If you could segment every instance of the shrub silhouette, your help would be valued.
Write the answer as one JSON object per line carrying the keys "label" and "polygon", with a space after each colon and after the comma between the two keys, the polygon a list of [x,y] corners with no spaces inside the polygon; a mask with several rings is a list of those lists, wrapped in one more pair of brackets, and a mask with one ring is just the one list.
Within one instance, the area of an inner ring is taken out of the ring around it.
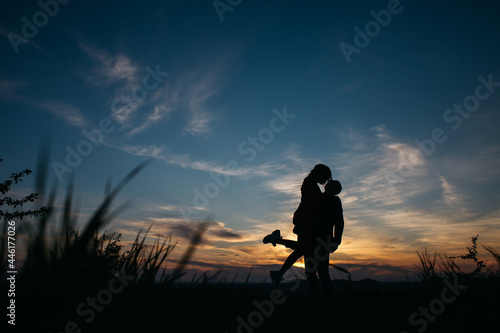
{"label": "shrub silhouette", "polygon": [[[32,170],[26,169],[20,172],[11,174],[10,179],[4,181],[0,183],[0,194],[4,198],[0,198],[0,207],[5,206],[11,206],[14,208],[18,207],[18,206],[22,208],[25,203],[30,202],[34,202],[38,197],[39,193],[32,193],[25,197],[21,199],[14,199],[10,197],[4,197],[10,190],[13,184],[17,184],[22,181],[23,177],[28,175],[32,173]],[[0,209],[0,219],[3,219],[5,221],[14,219],[18,219],[22,220],[24,216],[33,217],[39,217],[48,214],[49,210],[45,207],[41,207],[41,208],[34,210],[21,211],[17,210],[12,212],[8,211],[4,211]],[[4,160],[0,159],[0,163]]]}

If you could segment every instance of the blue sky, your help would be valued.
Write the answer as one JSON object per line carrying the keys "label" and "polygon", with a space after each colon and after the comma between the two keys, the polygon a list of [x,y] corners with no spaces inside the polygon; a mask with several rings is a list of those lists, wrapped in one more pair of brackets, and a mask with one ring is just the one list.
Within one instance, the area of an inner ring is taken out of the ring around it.
{"label": "blue sky", "polygon": [[[51,138],[50,175],[63,191],[70,176],[74,177],[82,220],[98,204],[109,176],[115,183],[147,156],[153,160],[122,192],[117,204],[130,200],[134,202],[110,227],[131,240],[137,232],[153,223],[153,234],[171,235],[180,242],[172,258],[178,257],[192,232],[195,220],[209,219],[211,223],[205,242],[196,256],[194,268],[240,271],[255,265],[258,278],[285,259],[288,251],[261,244],[262,237],[278,227],[286,237],[293,237],[291,217],[300,200],[300,183],[317,162],[330,165],[334,178],[341,181],[346,228],[344,242],[331,260],[350,268],[356,276],[384,279],[401,278],[417,259],[414,251],[426,248],[449,254],[462,254],[472,235],[479,234],[481,243],[499,248],[500,81],[498,4],[494,2],[439,4],[428,1],[360,1],[355,3],[234,1],[215,8],[212,1],[86,2],[69,1],[66,5],[44,0],[53,15],[45,15],[37,1],[4,1],[0,6],[0,122],[2,137],[0,175],[4,178],[25,167],[34,170],[41,139]],[[32,176],[15,189],[17,196],[32,191]],[[87,156],[73,157],[72,167],[66,161],[68,149]],[[340,46],[348,44],[358,51],[346,56]],[[94,144],[81,132],[93,133]]]}

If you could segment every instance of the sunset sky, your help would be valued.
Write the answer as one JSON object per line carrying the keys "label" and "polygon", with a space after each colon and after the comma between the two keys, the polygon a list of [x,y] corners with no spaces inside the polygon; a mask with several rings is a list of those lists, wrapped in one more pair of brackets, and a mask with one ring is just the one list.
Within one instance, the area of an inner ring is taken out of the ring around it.
{"label": "sunset sky", "polygon": [[[151,163],[118,195],[116,207],[130,200],[131,204],[107,229],[123,234],[127,245],[139,231],[153,224],[150,240],[171,235],[178,244],[169,261],[169,267],[183,254],[199,220],[211,221],[202,243],[194,255],[191,269],[224,270],[229,278],[236,274],[243,279],[253,265],[252,280],[262,281],[270,269],[277,269],[290,252],[282,247],[262,244],[262,237],[278,228],[286,238],[295,238],[291,218],[299,202],[301,181],[317,163],[326,163],[343,186],[341,195],[346,225],[342,244],[329,261],[350,270],[354,279],[402,280],[418,261],[415,250],[454,255],[464,254],[472,236],[479,234],[479,243],[500,249],[500,27],[498,2],[367,1],[347,2],[309,1],[101,1],[3,1],[0,6],[0,87],[1,179],[26,168],[35,169],[40,144],[45,137],[50,139],[49,177],[58,185],[60,200],[69,179],[74,178],[78,209],[82,224],[102,199],[108,177],[115,184],[144,159],[152,157]],[[30,175],[9,194],[20,196],[33,192],[35,175]],[[479,256],[490,263],[490,255],[480,246]]]}

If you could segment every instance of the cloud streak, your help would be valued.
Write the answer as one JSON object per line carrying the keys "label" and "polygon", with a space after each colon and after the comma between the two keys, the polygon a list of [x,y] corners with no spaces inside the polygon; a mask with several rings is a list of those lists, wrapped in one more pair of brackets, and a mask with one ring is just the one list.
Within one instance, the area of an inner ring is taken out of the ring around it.
{"label": "cloud streak", "polygon": [[78,128],[84,128],[87,123],[87,121],[78,108],[74,106],[64,102],[58,101],[47,101],[38,103],[40,107],[52,113],[58,118],[62,119],[66,123]]}
{"label": "cloud streak", "polygon": [[148,146],[134,145],[121,145],[117,146],[109,145],[115,148],[119,149],[136,156],[140,156],[151,157],[182,168],[201,171],[229,176],[239,177],[245,179],[253,177],[268,177],[274,174],[274,171],[279,170],[282,166],[268,162],[253,166],[240,166],[237,168],[232,169],[227,167],[227,163],[222,164],[217,162],[202,160],[194,160],[189,153],[183,154],[177,154],[170,151],[168,147],[152,145]]}
{"label": "cloud streak", "polygon": [[83,51],[92,58],[95,64],[96,64],[87,75],[86,79],[87,83],[97,86],[108,86],[124,80],[127,84],[124,89],[132,89],[137,84],[140,68],[131,59],[124,55],[118,55],[114,56],[105,51],[89,45],[81,41],[79,44]]}
{"label": "cloud streak", "polygon": [[198,229],[200,223],[204,223],[207,229],[202,240],[202,244],[209,245],[214,245],[215,242],[240,242],[245,240],[244,235],[234,231],[230,228],[226,227],[224,223],[213,221],[197,221],[187,222],[181,218],[150,218],[158,227],[165,228],[165,230],[175,238],[190,240],[194,236]]}
{"label": "cloud streak", "polygon": [[[112,119],[122,126],[122,130],[126,131],[126,136],[130,137],[142,132],[149,127],[167,117],[172,110],[170,96],[167,89],[168,85],[165,81],[168,73],[163,72],[159,65],[152,67],[156,68],[148,70],[148,66],[141,67],[128,56],[121,54],[115,55],[80,42],[80,46],[93,61],[93,67],[86,76],[86,82],[91,85],[112,89],[110,101],[111,115]],[[146,76],[152,80],[150,71],[160,70],[162,77],[158,78],[162,81],[155,84],[156,88],[144,89]]]}
{"label": "cloud streak", "polygon": [[0,81],[0,98],[16,102],[49,112],[57,118],[69,125],[81,129],[85,127],[88,123],[87,119],[83,115],[78,107],[60,100],[45,100],[43,101],[25,96],[21,93],[22,89],[31,85],[31,82],[27,81],[14,81],[6,80],[4,81]]}
{"label": "cloud streak", "polygon": [[[146,98],[142,100],[135,100],[115,106],[111,114],[114,120],[127,129],[127,136],[133,136],[165,118],[172,112],[184,112],[186,123],[183,128],[184,132],[194,136],[203,136],[212,132],[215,121],[220,117],[220,112],[212,109],[208,106],[211,98],[217,94],[227,80],[228,59],[232,57],[233,51],[228,51],[213,58],[207,58],[201,63],[184,65],[187,69],[182,72],[177,72],[168,82],[164,82]],[[113,87],[113,99],[130,100],[132,91],[142,84],[142,79],[145,74],[144,69],[124,54],[114,55],[81,42],[80,46],[93,61],[95,65],[90,71],[86,78],[87,83],[99,87]],[[139,117],[139,110],[147,116]]]}

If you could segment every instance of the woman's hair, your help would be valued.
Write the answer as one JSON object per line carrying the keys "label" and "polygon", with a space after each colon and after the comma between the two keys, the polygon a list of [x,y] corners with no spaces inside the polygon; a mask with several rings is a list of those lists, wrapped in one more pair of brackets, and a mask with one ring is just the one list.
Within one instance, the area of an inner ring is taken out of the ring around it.
{"label": "woman's hair", "polygon": [[325,186],[325,191],[332,194],[336,195],[340,193],[342,191],[342,187],[340,182],[337,180],[330,180]]}
{"label": "woman's hair", "polygon": [[311,176],[316,179],[321,178],[331,179],[331,177],[332,177],[330,168],[323,164],[318,164],[310,171],[309,176]]}

